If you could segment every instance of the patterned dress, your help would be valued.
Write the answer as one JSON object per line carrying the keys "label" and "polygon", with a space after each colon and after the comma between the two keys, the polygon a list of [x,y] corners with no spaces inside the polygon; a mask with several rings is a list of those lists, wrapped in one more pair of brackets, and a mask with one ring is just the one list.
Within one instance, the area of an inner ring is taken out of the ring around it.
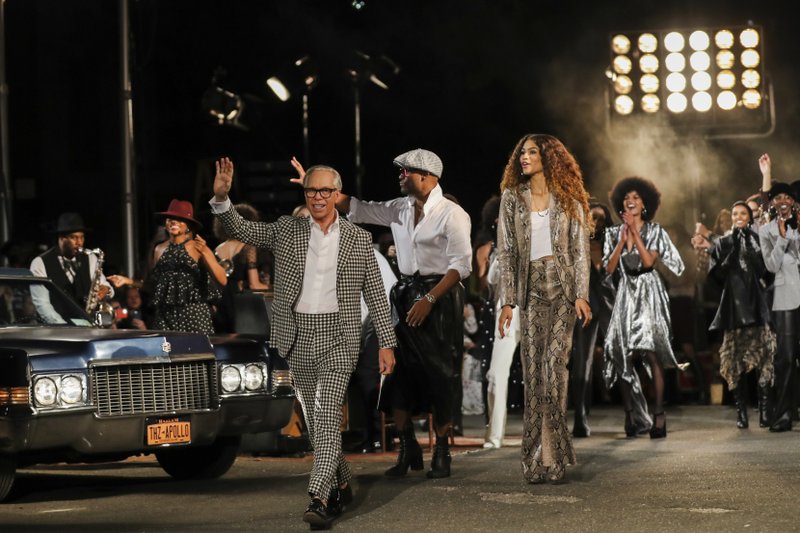
{"label": "patterned dress", "polygon": [[[629,251],[624,245],[614,276],[619,275],[615,301],[604,346],[604,379],[607,387],[611,388],[618,379],[623,379],[637,389],[639,382],[633,365],[632,356],[638,352],[654,352],[665,368],[675,368],[677,364],[671,345],[671,319],[668,293],[661,277],[654,268],[644,269],[636,246]],[[684,269],[684,264],[676,248],[663,228],[656,223],[646,222],[640,233],[646,249],[659,253],[657,261],[679,277]],[[606,229],[603,259],[603,265],[607,266],[612,254],[620,239],[621,224]]]}
{"label": "patterned dress", "polygon": [[750,229],[736,231],[717,240],[709,255],[711,262],[709,276],[722,285],[722,294],[715,318],[709,330],[724,330],[723,341],[719,351],[720,359],[720,373],[727,383],[730,390],[736,389],[742,375],[754,369],[759,369],[759,386],[766,387],[773,384],[774,367],[773,363],[777,345],[776,336],[770,325],[770,309],[766,294],[767,272],[757,234]]}
{"label": "patterned dress", "polygon": [[167,248],[160,257],[151,274],[152,282],[154,286],[151,301],[155,311],[154,329],[214,334],[211,315],[210,302],[219,299],[222,295],[211,281],[210,274],[202,268],[188,253],[183,244],[169,243]]}

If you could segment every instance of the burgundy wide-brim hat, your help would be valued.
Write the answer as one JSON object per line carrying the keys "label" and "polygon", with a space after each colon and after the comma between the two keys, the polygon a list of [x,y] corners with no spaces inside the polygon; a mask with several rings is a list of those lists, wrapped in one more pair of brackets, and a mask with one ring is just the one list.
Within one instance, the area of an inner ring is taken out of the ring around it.
{"label": "burgundy wide-brim hat", "polygon": [[194,226],[196,230],[202,229],[202,224],[194,218],[192,202],[175,199],[172,199],[170,203],[167,211],[155,213],[168,219],[169,218],[182,220]]}

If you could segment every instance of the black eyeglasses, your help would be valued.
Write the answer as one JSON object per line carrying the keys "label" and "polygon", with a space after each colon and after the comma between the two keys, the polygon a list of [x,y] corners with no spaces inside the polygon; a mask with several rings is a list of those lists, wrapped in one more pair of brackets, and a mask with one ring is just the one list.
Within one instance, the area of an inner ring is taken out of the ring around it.
{"label": "black eyeglasses", "polygon": [[309,198],[314,198],[318,192],[323,199],[327,199],[331,197],[332,193],[338,189],[328,188],[304,188],[305,195]]}

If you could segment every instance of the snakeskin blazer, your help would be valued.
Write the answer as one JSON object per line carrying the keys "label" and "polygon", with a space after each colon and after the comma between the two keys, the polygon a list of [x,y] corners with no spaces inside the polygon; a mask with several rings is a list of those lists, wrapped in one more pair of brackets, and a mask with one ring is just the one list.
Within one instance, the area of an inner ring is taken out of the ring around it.
{"label": "snakeskin blazer", "polygon": [[[530,219],[531,205],[530,182],[520,183],[515,189],[506,189],[502,194],[498,225],[497,245],[500,268],[500,305],[526,306],[528,289],[527,284],[530,259],[531,239]],[[584,217],[583,208],[576,206],[580,219],[571,219],[551,194],[549,208],[549,221],[555,267],[565,295],[569,301],[573,302],[577,299],[589,300],[590,256],[589,236],[583,222]]]}
{"label": "snakeskin blazer", "polygon": [[[246,221],[231,207],[227,212],[218,215],[226,230],[232,237],[247,244],[272,250],[274,257],[274,295],[270,336],[270,341],[283,357],[290,357],[297,333],[294,310],[301,292],[310,237],[310,219],[284,216],[272,223]],[[391,323],[389,306],[373,250],[370,233],[339,217],[340,237],[336,276],[336,291],[342,332],[351,351],[356,358],[360,347],[361,325],[361,314],[360,299],[362,292],[373,321],[381,347],[396,347],[396,339]]]}

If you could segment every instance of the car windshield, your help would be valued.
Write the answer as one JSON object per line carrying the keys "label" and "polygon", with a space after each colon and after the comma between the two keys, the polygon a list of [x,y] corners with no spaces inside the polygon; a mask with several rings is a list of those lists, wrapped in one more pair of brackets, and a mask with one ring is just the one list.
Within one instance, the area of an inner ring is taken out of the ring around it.
{"label": "car windshield", "polygon": [[91,322],[83,310],[72,300],[47,280],[33,279],[0,279],[0,327],[17,326],[39,326],[43,324],[77,327],[92,327]]}

